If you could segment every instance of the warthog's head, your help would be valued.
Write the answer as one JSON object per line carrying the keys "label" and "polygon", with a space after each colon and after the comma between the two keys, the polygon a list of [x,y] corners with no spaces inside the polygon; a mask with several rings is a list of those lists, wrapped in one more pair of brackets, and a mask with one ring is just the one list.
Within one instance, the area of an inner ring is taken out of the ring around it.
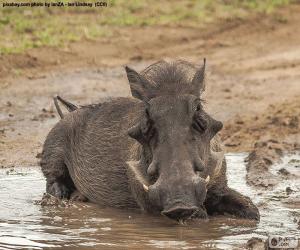
{"label": "warthog's head", "polygon": [[[181,61],[173,63],[160,62],[151,66],[140,74],[126,66],[127,74],[133,96],[142,100],[146,104],[139,122],[129,130],[129,135],[143,145],[142,159],[138,164],[128,163],[138,185],[144,189],[144,195],[148,200],[152,209],[154,208],[167,217],[178,220],[184,220],[198,213],[203,213],[203,203],[206,197],[207,187],[210,177],[206,171],[210,149],[210,142],[213,137],[222,127],[222,123],[213,119],[203,109],[200,94],[204,89],[204,77],[205,63],[199,70],[186,62]],[[194,71],[190,78],[190,70]]]}

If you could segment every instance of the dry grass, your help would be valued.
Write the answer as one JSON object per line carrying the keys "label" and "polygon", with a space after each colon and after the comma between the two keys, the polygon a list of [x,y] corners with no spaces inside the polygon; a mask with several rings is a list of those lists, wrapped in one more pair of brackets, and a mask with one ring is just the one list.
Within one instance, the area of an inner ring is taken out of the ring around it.
{"label": "dry grass", "polygon": [[[254,13],[261,12],[269,14],[276,8],[283,5],[289,4],[291,0],[219,0],[215,1],[211,0],[193,1],[195,0],[164,0],[160,1],[144,0],[107,0],[108,7],[94,7],[90,8],[86,7],[53,7],[49,8],[43,7],[34,8],[26,7],[0,7],[0,53],[19,53],[31,48],[46,46],[52,46],[59,47],[68,46],[69,43],[83,39],[95,39],[103,36],[108,37],[113,36],[113,29],[125,26],[134,26],[139,27],[153,25],[164,25],[199,26],[207,24],[223,18],[245,18]],[[27,2],[33,2],[33,0],[27,0]],[[66,3],[68,1],[64,0],[62,2]]]}

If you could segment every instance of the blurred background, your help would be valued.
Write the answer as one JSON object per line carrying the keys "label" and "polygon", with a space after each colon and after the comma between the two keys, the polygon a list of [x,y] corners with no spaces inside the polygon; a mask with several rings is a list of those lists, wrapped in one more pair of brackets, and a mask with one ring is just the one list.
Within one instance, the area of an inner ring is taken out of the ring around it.
{"label": "blurred background", "polygon": [[[70,43],[84,39],[94,40],[103,37],[114,39],[117,35],[116,29],[121,29],[125,27],[172,26],[173,27],[202,27],[209,24],[230,19],[238,19],[243,20],[258,13],[269,15],[273,13],[278,8],[285,6],[292,2],[291,0],[231,0],[205,0],[201,1],[193,0],[174,1],[166,0],[161,1],[141,0],[108,0],[105,7],[66,7],[19,7],[0,7],[0,28],[1,32],[0,39],[0,54],[19,53],[24,52],[29,49],[46,46],[63,47],[67,47]],[[47,1],[50,3],[61,2],[67,5],[67,2],[79,2],[81,1],[63,1]],[[278,20],[284,22],[284,18],[280,16],[275,16]],[[96,3],[100,1],[89,1],[85,0],[81,2]],[[39,1],[18,1],[20,2],[37,2]],[[2,1],[8,3],[13,1]]]}

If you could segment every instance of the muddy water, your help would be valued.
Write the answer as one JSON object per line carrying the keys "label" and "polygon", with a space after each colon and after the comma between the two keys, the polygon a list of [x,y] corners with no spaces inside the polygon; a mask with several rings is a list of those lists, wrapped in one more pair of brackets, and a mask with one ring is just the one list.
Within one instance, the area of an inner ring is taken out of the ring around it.
{"label": "muddy water", "polygon": [[[70,207],[43,207],[35,205],[35,201],[40,200],[45,186],[45,181],[41,173],[37,168],[29,169],[1,169],[0,174],[0,249],[42,249],[46,248],[77,249],[164,249],[168,248],[175,249],[197,249],[202,247],[206,249],[231,249],[235,247],[241,248],[246,241],[254,236],[266,238],[268,234],[278,234],[300,236],[297,223],[293,220],[300,217],[300,207],[291,206],[288,199],[299,199],[300,183],[288,177],[271,191],[257,191],[247,186],[245,179],[246,171],[244,163],[245,154],[227,154],[229,186],[247,195],[251,196],[260,209],[261,215],[261,220],[258,224],[244,220],[220,217],[212,218],[206,222],[196,222],[185,225],[179,225],[174,222],[162,217],[155,217],[131,211],[123,211],[100,208],[92,204],[76,204]],[[300,160],[300,155],[284,157],[282,164],[273,167],[272,171],[277,175],[277,170],[284,166],[290,170],[299,168]],[[285,193],[288,185],[293,191],[289,196]]]}

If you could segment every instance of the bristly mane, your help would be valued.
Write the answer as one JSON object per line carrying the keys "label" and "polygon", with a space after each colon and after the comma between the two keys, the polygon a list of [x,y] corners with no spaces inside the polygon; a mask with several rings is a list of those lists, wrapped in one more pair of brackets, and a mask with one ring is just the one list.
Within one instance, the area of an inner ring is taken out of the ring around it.
{"label": "bristly mane", "polygon": [[149,89],[151,98],[166,95],[172,95],[193,94],[194,89],[192,83],[193,78],[196,72],[199,68],[192,64],[183,60],[179,60],[171,62],[167,62],[163,60],[155,63],[149,66],[141,72],[141,75],[145,77],[152,85]]}

